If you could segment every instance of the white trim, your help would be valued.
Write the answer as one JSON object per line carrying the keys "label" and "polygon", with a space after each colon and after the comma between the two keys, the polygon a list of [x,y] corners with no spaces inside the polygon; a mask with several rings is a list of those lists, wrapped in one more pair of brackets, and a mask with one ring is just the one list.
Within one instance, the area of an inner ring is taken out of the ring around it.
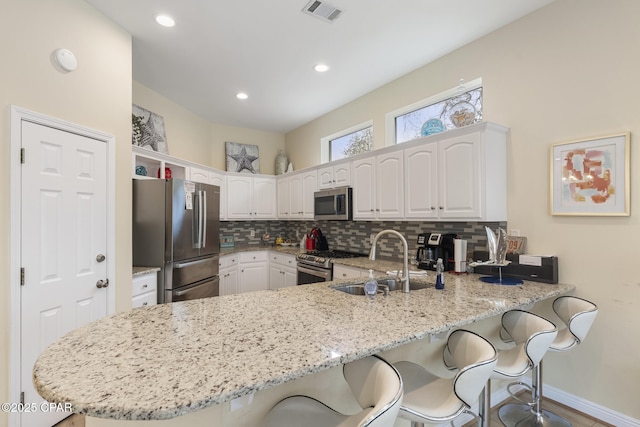
{"label": "white trim", "polygon": [[355,132],[365,129],[369,127],[373,127],[373,120],[369,120],[362,123],[358,124],[325,137],[321,138],[321,142],[320,146],[321,150],[321,165],[330,161],[330,151],[329,149],[330,141]]}
{"label": "white trim", "polygon": [[[543,401],[545,397],[587,415],[609,424],[621,427],[636,427],[640,426],[640,420],[628,416],[613,410],[561,390],[543,383]],[[501,403],[511,397],[505,386],[491,393],[491,404],[492,408],[501,405]],[[462,426],[474,418],[466,414],[453,422],[456,427]],[[518,380],[531,386],[531,377],[525,376]],[[471,408],[474,413],[478,414],[478,405],[477,403]],[[518,392],[519,388],[514,388],[514,392]]]}
{"label": "white trim", "polygon": [[[20,333],[21,329],[20,314],[20,267],[21,239],[20,235],[21,225],[21,165],[20,160],[21,138],[21,122],[26,121],[54,128],[102,141],[107,144],[107,252],[108,266],[107,275],[111,285],[107,290],[107,315],[115,312],[116,267],[115,234],[115,177],[116,141],[115,136],[31,111],[17,106],[12,105],[10,121],[11,125],[10,132],[11,136],[10,159],[10,253],[9,274],[10,278],[9,295],[9,402],[17,402],[20,394]],[[20,413],[9,413],[9,426],[19,427],[20,423]]]}
{"label": "white trim", "polygon": [[[395,119],[400,116],[430,105],[443,101],[456,95],[458,91],[459,85],[455,87],[418,101],[388,113],[385,116],[385,146],[391,146],[396,144]],[[462,82],[466,92],[482,86],[482,78],[478,78],[468,82]]]}

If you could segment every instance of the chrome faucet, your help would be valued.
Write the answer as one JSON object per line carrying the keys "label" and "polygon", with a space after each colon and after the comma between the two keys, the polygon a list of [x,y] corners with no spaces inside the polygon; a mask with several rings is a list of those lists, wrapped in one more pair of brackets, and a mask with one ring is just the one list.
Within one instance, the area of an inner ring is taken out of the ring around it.
{"label": "chrome faucet", "polygon": [[403,281],[403,292],[408,294],[410,290],[409,277],[408,254],[408,245],[406,240],[404,236],[400,233],[396,231],[391,229],[386,229],[388,230],[383,230],[376,234],[373,240],[369,256],[369,260],[375,260],[376,254],[376,245],[378,240],[382,235],[387,234],[391,234],[395,235],[400,238],[403,244],[404,255],[403,256],[404,268],[403,272],[405,276],[400,280]]}

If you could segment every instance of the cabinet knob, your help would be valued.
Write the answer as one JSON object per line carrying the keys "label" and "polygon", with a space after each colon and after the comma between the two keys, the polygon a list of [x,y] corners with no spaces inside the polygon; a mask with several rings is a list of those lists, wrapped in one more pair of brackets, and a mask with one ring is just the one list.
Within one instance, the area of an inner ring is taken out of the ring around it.
{"label": "cabinet knob", "polygon": [[379,212],[380,210],[381,209],[376,209],[376,212]]}
{"label": "cabinet knob", "polygon": [[445,209],[441,206],[438,208],[441,210]]}
{"label": "cabinet knob", "polygon": [[145,302],[141,305],[145,306],[148,305],[148,302]]}

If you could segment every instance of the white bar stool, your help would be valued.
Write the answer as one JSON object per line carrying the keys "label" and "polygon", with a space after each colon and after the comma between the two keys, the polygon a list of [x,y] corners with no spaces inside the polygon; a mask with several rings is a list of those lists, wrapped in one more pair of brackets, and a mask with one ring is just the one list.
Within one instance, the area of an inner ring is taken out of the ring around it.
{"label": "white bar stool", "polygon": [[[580,344],[585,338],[598,312],[597,306],[591,302],[577,297],[569,296],[563,296],[556,299],[553,303],[553,310],[567,327],[559,332],[549,348],[552,351],[566,351]],[[531,389],[532,397],[532,402],[526,402],[519,404],[510,404],[504,406],[505,419],[509,421],[508,425],[527,426],[535,426],[570,427],[571,423],[556,414],[541,408],[542,394],[542,360],[533,370],[532,379],[532,386],[521,384]]]}
{"label": "white bar stool", "polygon": [[440,378],[429,372],[422,366],[412,362],[404,361],[393,364],[400,372],[404,386],[404,396],[398,417],[411,420],[411,427],[417,427],[422,426],[426,423],[438,423],[451,422],[465,412],[475,416],[486,417],[486,413],[474,414],[470,409],[479,399],[480,395],[497,363],[497,351],[491,343],[482,337],[472,332],[464,330],[455,330],[450,334],[443,355],[446,366],[458,370],[453,378]]}
{"label": "white bar stool", "polygon": [[[520,310],[512,310],[503,314],[501,335],[505,341],[511,340],[515,343],[515,347],[505,350],[499,350],[498,361],[491,378],[500,379],[514,379],[522,376],[531,370],[533,371],[532,392],[535,396],[538,391],[538,385],[535,379],[542,359],[558,334],[557,329],[553,323],[535,314]],[[513,413],[514,405],[508,404],[500,407],[498,413],[501,422],[507,427],[516,426],[523,427],[537,424],[521,424],[517,414]],[[515,385],[529,386],[521,382],[513,382],[507,387],[509,392],[515,397],[510,388]],[[530,413],[530,407],[526,410]]]}
{"label": "white bar stool", "polygon": [[378,356],[370,356],[345,364],[343,368],[343,374],[348,385],[362,409],[359,413],[351,415],[345,415],[334,410],[317,400],[307,396],[300,395],[288,397],[276,404],[267,415],[263,423],[264,427],[282,427],[291,426],[320,427],[341,426],[374,427],[391,427],[395,422],[402,399],[403,393],[401,377],[393,366]]}

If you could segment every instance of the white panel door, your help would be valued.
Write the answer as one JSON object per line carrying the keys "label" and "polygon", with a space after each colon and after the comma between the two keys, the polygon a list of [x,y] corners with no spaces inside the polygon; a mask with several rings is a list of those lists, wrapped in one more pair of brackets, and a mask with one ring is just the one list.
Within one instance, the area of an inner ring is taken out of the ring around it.
{"label": "white panel door", "polygon": [[444,140],[439,143],[439,161],[438,165],[439,185],[438,197],[440,202],[439,209],[441,218],[481,218],[481,212],[480,198],[482,183],[480,172],[479,147],[479,133]]}
{"label": "white panel door", "polygon": [[376,215],[378,219],[404,219],[404,190],[403,153],[399,151],[376,157],[376,186],[377,192]]}
{"label": "white panel door", "polygon": [[420,219],[437,218],[439,214],[439,208],[437,189],[438,182],[437,167],[437,142],[428,143],[416,147],[404,150],[405,184],[405,217],[408,219]]}
{"label": "white panel door", "polygon": [[[77,327],[106,315],[108,287],[97,287],[98,281],[107,279],[107,234],[107,146],[105,142],[29,122],[22,121],[22,147],[25,151],[25,161],[22,166],[22,225],[21,264],[24,271],[24,284],[21,288],[21,387],[26,403],[43,402],[32,385],[32,367],[38,355],[55,340]],[[39,411],[22,415],[22,426],[51,426],[68,414]]]}
{"label": "white panel door", "polygon": [[353,195],[353,219],[375,219],[377,214],[376,211],[377,204],[376,197],[377,194],[376,185],[375,157],[368,157],[368,158],[357,160],[352,163]]}

